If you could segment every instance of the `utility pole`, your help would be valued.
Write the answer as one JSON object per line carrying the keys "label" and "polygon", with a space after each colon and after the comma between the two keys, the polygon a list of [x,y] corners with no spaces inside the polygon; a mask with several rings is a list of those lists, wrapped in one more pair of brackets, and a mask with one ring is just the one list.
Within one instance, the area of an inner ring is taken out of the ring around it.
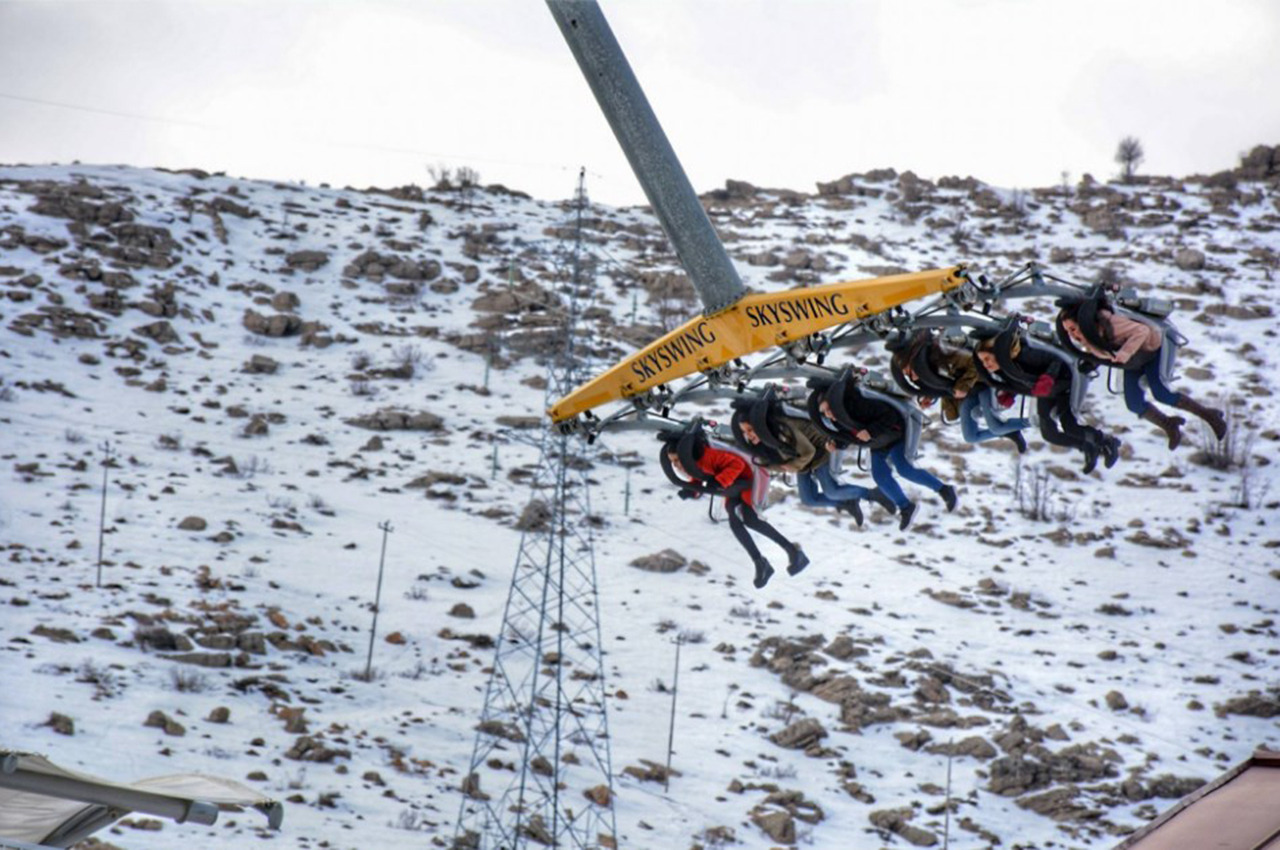
{"label": "utility pole", "polygon": [[366,667],[364,673],[364,681],[371,681],[372,669],[372,660],[375,641],[378,616],[380,609],[380,596],[383,578],[388,535],[394,530],[389,520],[385,520],[376,526],[383,532],[378,574],[373,611],[373,615]]}
{"label": "utility pole", "polygon": [[675,664],[674,668],[668,746],[666,765],[664,773],[664,794],[669,790],[669,780],[671,772],[671,763],[674,746],[674,730],[678,692],[678,682],[680,658],[680,653],[682,642],[682,635],[678,633],[676,643]]}
{"label": "utility pole", "polygon": [[100,521],[98,541],[96,588],[101,588],[104,552],[105,519],[109,469],[114,456],[114,450],[109,440],[100,445],[99,449],[103,454],[102,462],[103,468],[103,479],[101,497]]}

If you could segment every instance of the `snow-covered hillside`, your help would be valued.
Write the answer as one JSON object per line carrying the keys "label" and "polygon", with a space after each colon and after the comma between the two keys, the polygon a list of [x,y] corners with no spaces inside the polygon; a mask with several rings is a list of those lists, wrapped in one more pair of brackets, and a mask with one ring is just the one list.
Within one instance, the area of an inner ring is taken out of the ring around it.
{"label": "snow-covered hillside", "polygon": [[[270,834],[257,814],[225,815],[211,829],[131,818],[100,837],[121,848],[283,846],[349,848],[449,845],[520,532],[535,449],[515,436],[540,426],[545,353],[559,342],[571,208],[503,190],[344,190],[118,167],[8,166],[0,168],[0,597],[0,745],[45,753],[61,764],[124,780],[187,770],[229,776],[288,802],[283,831]],[[756,822],[793,824],[801,847],[942,846],[950,752],[950,847],[1106,847],[1261,745],[1280,748],[1280,550],[1275,296],[1280,265],[1280,189],[1267,173],[1003,192],[966,178],[929,182],[888,170],[841,178],[812,195],[732,184],[704,199],[748,285],[764,290],[966,263],[994,278],[1036,259],[1071,280],[1112,278],[1175,301],[1188,344],[1177,386],[1233,404],[1236,462],[1212,468],[1195,427],[1178,453],[1096,382],[1090,410],[1126,442],[1119,466],[1082,476],[1077,459],[1035,440],[1020,464],[1003,442],[974,447],[935,423],[922,462],[961,490],[954,515],[922,493],[923,514],[906,534],[877,509],[863,528],[787,497],[768,516],[814,560],[800,577],[778,576],[760,592],[728,531],[678,500],[652,462],[628,476],[625,459],[655,454],[651,437],[606,434],[592,476],[620,847],[777,846]],[[646,211],[592,207],[587,222],[593,284],[585,308],[595,362],[606,364],[698,311],[659,229]],[[671,790],[622,772],[643,759],[665,761],[675,635],[685,634]],[[371,681],[363,680],[384,520],[391,522]],[[706,568],[654,574],[630,564],[666,548]],[[103,458],[110,450],[101,588],[96,586]],[[840,356],[883,365],[880,351]]]}

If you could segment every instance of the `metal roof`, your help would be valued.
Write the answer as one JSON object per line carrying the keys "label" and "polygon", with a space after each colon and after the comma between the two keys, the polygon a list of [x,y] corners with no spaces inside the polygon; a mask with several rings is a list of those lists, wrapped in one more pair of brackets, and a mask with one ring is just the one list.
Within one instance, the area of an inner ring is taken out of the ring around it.
{"label": "metal roof", "polygon": [[1252,757],[1189,795],[1117,846],[1117,850],[1280,850],[1280,752],[1259,749]]}

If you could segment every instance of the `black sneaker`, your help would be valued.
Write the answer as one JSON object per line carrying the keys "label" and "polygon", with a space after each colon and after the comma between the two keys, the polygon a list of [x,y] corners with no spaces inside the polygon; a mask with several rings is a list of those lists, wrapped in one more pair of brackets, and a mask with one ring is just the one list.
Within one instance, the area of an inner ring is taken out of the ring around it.
{"label": "black sneaker", "polygon": [[862,527],[864,523],[864,516],[858,499],[852,499],[839,503],[838,510],[846,511],[852,515],[858,527]]}
{"label": "black sneaker", "polygon": [[956,492],[953,486],[949,485],[944,485],[938,492],[939,496],[943,499],[945,505],[948,512],[954,511],[958,500]]}
{"label": "black sneaker", "polygon": [[1106,468],[1112,468],[1118,461],[1120,457],[1120,452],[1121,442],[1117,437],[1111,436],[1106,436],[1103,440],[1101,451]]}
{"label": "black sneaker", "polygon": [[758,589],[764,588],[774,573],[774,570],[767,560],[761,559],[755,563],[755,577],[753,581],[754,587]]}
{"label": "black sneaker", "polygon": [[909,501],[899,509],[899,525],[900,531],[906,531],[917,508],[916,503]]}
{"label": "black sneaker", "polygon": [[876,503],[889,513],[893,514],[897,513],[898,508],[896,504],[886,496],[880,488],[875,488],[867,492],[866,498]]}
{"label": "black sneaker", "polygon": [[[788,566],[787,571],[790,576],[796,576],[805,569],[810,563],[809,559],[802,549],[797,546]],[[769,572],[772,573],[772,568]]]}
{"label": "black sneaker", "polygon": [[1026,440],[1021,431],[1013,431],[1006,435],[1006,438],[1013,442],[1019,454],[1025,454],[1028,448]]}

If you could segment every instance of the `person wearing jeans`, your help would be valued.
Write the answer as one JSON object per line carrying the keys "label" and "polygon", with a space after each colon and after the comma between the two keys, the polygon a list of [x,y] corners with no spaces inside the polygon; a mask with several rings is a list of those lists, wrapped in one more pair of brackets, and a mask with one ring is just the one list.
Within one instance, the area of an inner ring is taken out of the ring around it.
{"label": "person wearing jeans", "polygon": [[[966,442],[975,444],[1002,437],[1010,437],[1019,447],[1019,453],[1024,452],[1026,445],[1024,440],[1016,439],[1022,430],[1030,427],[1031,421],[1021,416],[1002,420],[996,407],[994,390],[988,386],[979,384],[977,388],[963,399],[960,406],[959,415],[962,434]],[[985,423],[985,427],[979,424],[979,416]]]}

